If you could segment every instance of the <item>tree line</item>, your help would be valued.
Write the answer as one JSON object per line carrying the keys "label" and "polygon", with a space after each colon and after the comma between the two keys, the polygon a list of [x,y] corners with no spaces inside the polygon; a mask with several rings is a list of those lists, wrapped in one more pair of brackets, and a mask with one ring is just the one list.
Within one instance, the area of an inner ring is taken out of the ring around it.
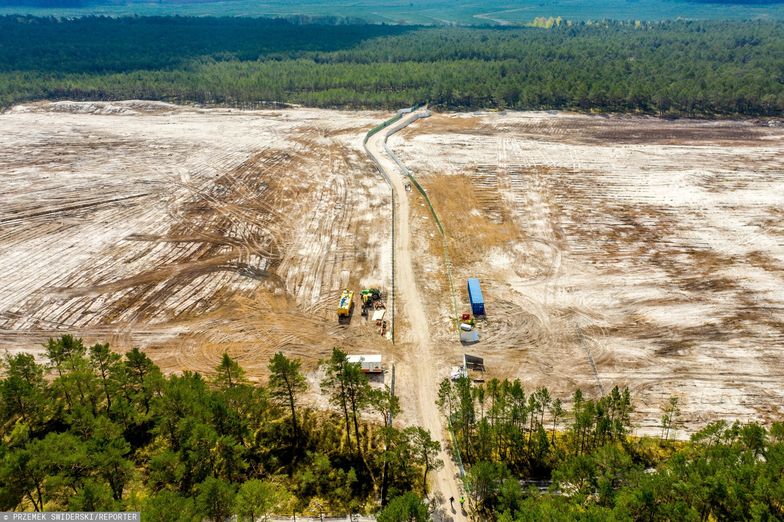
{"label": "tree line", "polygon": [[254,61],[260,59],[282,60],[295,58],[309,52],[327,52],[352,47],[372,38],[402,34],[417,28],[413,27],[348,23],[299,23],[294,19],[186,17],[125,17],[91,16],[70,19],[0,15],[0,71],[38,71],[44,73],[75,73],[98,74],[139,70],[169,70],[181,68],[194,58],[211,57],[216,60]]}
{"label": "tree line", "polygon": [[[277,352],[269,362],[270,381],[264,386],[249,383],[241,366],[225,353],[209,377],[191,372],[167,376],[138,348],[121,355],[101,343],[86,347],[80,339],[64,336],[47,342],[43,364],[28,354],[5,355],[0,390],[0,510],[140,510],[145,520],[256,520],[272,514],[332,514],[376,511],[379,522],[424,521],[429,518],[427,474],[443,464],[437,457],[441,446],[421,427],[396,428],[391,421],[400,411],[399,401],[386,387],[371,386],[365,374],[337,347],[322,364],[321,391],[330,403],[328,412],[304,406],[307,386],[298,361]],[[453,433],[451,450],[462,459],[467,510],[478,519],[511,522],[534,520],[784,520],[784,423],[769,425],[714,422],[685,441],[670,441],[671,431],[682,423],[676,397],[662,405],[661,438],[631,436],[634,402],[629,390],[616,387],[602,397],[587,397],[578,389],[568,399],[555,397],[544,387],[527,391],[519,380],[492,380],[478,385],[465,378],[441,383],[437,403]]]}
{"label": "tree line", "polygon": [[666,115],[711,116],[722,115],[781,116],[784,105],[784,23],[773,21],[723,22],[570,22],[554,20],[543,28],[429,28],[374,25],[298,26],[282,21],[235,19],[141,18],[57,20],[28,17],[0,17],[0,106],[39,99],[113,100],[135,98],[252,107],[264,102],[282,102],[334,108],[398,108],[427,100],[435,109],[562,109]]}
{"label": "tree line", "polygon": [[784,423],[777,422],[768,427],[757,424],[714,422],[685,441],[670,441],[671,430],[681,424],[678,399],[673,397],[662,406],[661,438],[631,437],[633,404],[629,390],[616,388],[597,398],[586,398],[578,388],[568,401],[553,397],[545,387],[526,392],[520,381],[496,380],[478,385],[463,377],[455,382],[445,379],[441,384],[437,403],[453,430],[452,453],[461,456],[467,470],[464,480],[469,512],[479,519],[509,522],[548,520],[643,520],[648,521],[783,520],[784,512]]}
{"label": "tree line", "polygon": [[46,363],[38,363],[32,355],[21,353],[4,357],[0,386],[0,510],[142,511],[145,521],[194,520],[255,520],[269,514],[337,514],[375,512],[391,498],[391,510],[407,502],[419,509],[428,471],[434,467],[440,446],[422,427],[395,428],[389,421],[399,410],[398,400],[385,389],[371,386],[365,374],[337,348],[324,366],[326,377],[321,385],[335,409],[320,412],[304,405],[306,384],[298,361],[277,352],[269,362],[270,380],[266,386],[250,384],[239,364],[225,353],[210,377],[191,372],[167,376],[138,348],[121,355],[100,343],[88,347],[79,339],[65,335],[46,344]]}

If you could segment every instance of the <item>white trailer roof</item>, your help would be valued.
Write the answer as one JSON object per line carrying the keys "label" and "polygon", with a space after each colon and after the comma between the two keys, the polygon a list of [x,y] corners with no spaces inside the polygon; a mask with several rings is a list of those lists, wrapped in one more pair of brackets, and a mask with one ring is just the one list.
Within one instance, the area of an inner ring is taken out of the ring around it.
{"label": "white trailer roof", "polygon": [[382,359],[382,355],[348,355],[347,359],[349,363],[357,363],[361,362],[372,363],[381,363]]}

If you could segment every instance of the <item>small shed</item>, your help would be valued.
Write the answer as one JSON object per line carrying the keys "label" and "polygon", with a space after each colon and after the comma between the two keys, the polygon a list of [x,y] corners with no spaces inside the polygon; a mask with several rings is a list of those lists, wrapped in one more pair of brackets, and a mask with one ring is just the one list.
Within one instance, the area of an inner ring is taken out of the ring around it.
{"label": "small shed", "polygon": [[467,281],[467,286],[469,299],[471,306],[472,312],[474,316],[485,316],[485,307],[483,295],[480,286],[479,278],[469,278]]}
{"label": "small shed", "polygon": [[366,373],[383,373],[382,362],[382,355],[347,355],[347,361],[352,364],[359,364],[362,371]]}

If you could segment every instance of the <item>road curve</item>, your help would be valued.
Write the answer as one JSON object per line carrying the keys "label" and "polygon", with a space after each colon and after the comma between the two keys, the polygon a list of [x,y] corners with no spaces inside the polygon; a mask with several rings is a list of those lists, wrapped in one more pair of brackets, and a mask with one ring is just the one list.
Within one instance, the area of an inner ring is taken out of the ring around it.
{"label": "road curve", "polygon": [[[436,406],[439,378],[432,346],[427,316],[423,307],[413,270],[409,199],[415,192],[406,192],[403,175],[393,161],[384,151],[384,144],[388,136],[398,131],[418,118],[417,111],[406,115],[396,123],[372,136],[367,143],[366,149],[391,183],[396,207],[394,251],[396,256],[395,270],[396,290],[400,311],[407,318],[408,329],[398,332],[400,341],[410,344],[413,351],[410,382],[416,383],[416,406],[420,424],[431,432],[432,436],[441,443],[442,449],[439,458],[445,463],[443,468],[431,474],[431,498],[435,498],[439,507],[434,517],[436,521],[468,520],[461,512],[457,501],[462,493],[457,467],[445,449],[445,430],[441,416]],[[448,501],[453,496],[456,513],[451,509]]]}

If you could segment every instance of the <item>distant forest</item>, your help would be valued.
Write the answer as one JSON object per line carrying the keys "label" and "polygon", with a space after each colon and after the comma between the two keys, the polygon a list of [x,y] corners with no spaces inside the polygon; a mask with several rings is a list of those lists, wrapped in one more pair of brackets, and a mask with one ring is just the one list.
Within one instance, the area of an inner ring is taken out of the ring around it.
{"label": "distant forest", "polygon": [[428,28],[415,26],[298,24],[284,20],[237,18],[144,17],[125,18],[90,17],[67,19],[0,16],[0,107],[39,99],[112,100],[135,98],[255,108],[264,102],[283,102],[317,107],[393,109],[425,101],[436,109],[460,110],[489,109],[563,109],[606,112],[625,112],[679,116],[780,116],[784,107],[784,23],[770,21],[736,22],[629,22],[569,23],[556,19],[538,20],[540,27],[494,28]]}

